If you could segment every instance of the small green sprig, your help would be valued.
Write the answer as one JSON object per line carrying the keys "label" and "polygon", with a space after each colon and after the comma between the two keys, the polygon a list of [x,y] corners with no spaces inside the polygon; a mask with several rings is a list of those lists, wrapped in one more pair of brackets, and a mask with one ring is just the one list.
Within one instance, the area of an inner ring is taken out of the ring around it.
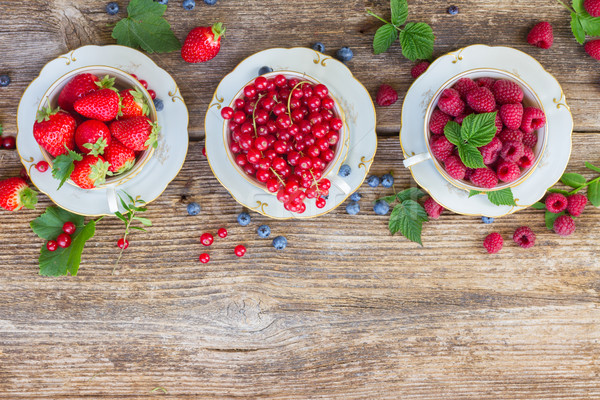
{"label": "small green sprig", "polygon": [[403,55],[407,58],[413,61],[420,59],[429,59],[432,57],[435,38],[432,28],[427,24],[422,22],[416,23],[412,22],[406,23],[408,15],[408,7],[407,0],[391,0],[390,4],[391,8],[391,22],[387,21],[369,10],[366,13],[378,19],[385,24],[376,31],[373,42],[373,49],[375,54],[379,54],[387,51],[394,42],[399,39],[401,46]]}
{"label": "small green sprig", "polygon": [[600,36],[600,17],[591,17],[584,7],[584,0],[572,0],[572,8],[567,5],[566,3],[561,0],[556,0],[571,13],[571,24],[570,22],[572,33],[579,44],[584,44],[587,35],[592,36]]}
{"label": "small green sprig", "polygon": [[423,222],[427,222],[429,220],[426,212],[422,205],[417,201],[426,194],[418,188],[413,187],[408,189],[401,191],[394,195],[383,197],[376,201],[384,200],[391,205],[397,202],[392,211],[389,220],[388,227],[391,234],[393,235],[399,232],[408,239],[421,245],[422,247],[421,235]]}
{"label": "small green sprig", "polygon": [[[143,226],[152,226],[151,220],[136,215],[136,213],[141,213],[147,211],[146,207],[143,206],[147,203],[143,200],[138,198],[134,199],[132,196],[125,192],[122,192],[126,195],[130,202],[129,204],[125,202],[121,196],[119,195],[120,202],[122,206],[126,211],[125,213],[115,212],[115,215],[125,223],[125,231],[123,236],[123,240],[126,241],[131,229],[141,230],[145,232],[144,228],[137,226],[132,226],[132,223],[136,221],[140,222]],[[125,246],[121,249],[113,270],[113,274],[122,257]]]}

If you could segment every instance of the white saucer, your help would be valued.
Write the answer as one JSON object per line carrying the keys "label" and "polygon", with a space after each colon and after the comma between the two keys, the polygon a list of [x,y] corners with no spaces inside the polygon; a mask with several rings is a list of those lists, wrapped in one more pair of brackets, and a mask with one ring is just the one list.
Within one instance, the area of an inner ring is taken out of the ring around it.
{"label": "white saucer", "polygon": [[[369,93],[344,64],[323,54],[307,48],[274,48],[259,52],[242,61],[231,73],[224,77],[217,88],[207,111],[205,122],[206,140],[206,151],[210,166],[217,179],[239,203],[246,207],[269,217],[278,219],[299,218],[311,218],[325,214],[342,204],[346,198],[360,186],[366,177],[374,158],[377,146],[375,109]],[[349,165],[353,172],[338,185],[333,182],[326,205],[323,209],[317,209],[313,201],[306,201],[306,211],[302,214],[288,212],[274,195],[266,192],[244,179],[228,160],[223,135],[223,127],[224,121],[220,114],[221,107],[229,104],[241,88],[258,75],[258,70],[263,66],[269,66],[275,71],[292,71],[308,75],[327,85],[332,95],[340,104],[344,112],[349,130],[349,147],[346,159],[343,163]]]}
{"label": "white saucer", "polygon": [[452,185],[437,171],[432,160],[425,161],[410,168],[411,173],[416,182],[428,192],[442,206],[456,213],[468,215],[499,217],[527,208],[543,197],[547,189],[555,184],[561,177],[568,163],[571,151],[571,137],[573,126],[572,116],[564,94],[557,80],[542,67],[537,60],[518,50],[506,47],[493,47],[482,45],[473,45],[445,55],[437,59],[412,85],[406,95],[402,111],[402,125],[400,137],[404,158],[427,152],[423,129],[426,110],[433,95],[447,80],[460,73],[477,68],[493,68],[507,71],[517,76],[529,84],[539,97],[546,113],[548,142],[540,163],[528,179],[518,186],[512,189],[517,206],[497,206],[491,203],[484,194],[468,198],[469,193]]}
{"label": "white saucer", "polygon": [[[176,83],[168,73],[156,65],[149,57],[138,51],[124,46],[110,45],[108,46],[84,46],[59,57],[46,64],[38,76],[27,88],[20,101],[17,116],[18,133],[17,138],[17,148],[23,165],[28,169],[31,180],[39,190],[47,195],[59,206],[74,213],[91,216],[104,215],[112,215],[114,210],[109,207],[110,190],[125,191],[134,197],[138,196],[147,202],[151,202],[161,195],[171,181],[178,173],[183,165],[188,150],[188,112]],[[33,136],[32,130],[36,115],[36,111],[43,95],[53,82],[70,71],[90,65],[101,65],[113,67],[136,75],[149,83],[149,88],[154,90],[164,104],[164,109],[158,113],[158,123],[161,127],[158,148],[139,174],[130,180],[113,188],[88,190],[81,189],[73,185],[65,185],[57,191],[58,181],[53,178],[50,171],[41,173],[32,167],[43,158],[41,151]]]}

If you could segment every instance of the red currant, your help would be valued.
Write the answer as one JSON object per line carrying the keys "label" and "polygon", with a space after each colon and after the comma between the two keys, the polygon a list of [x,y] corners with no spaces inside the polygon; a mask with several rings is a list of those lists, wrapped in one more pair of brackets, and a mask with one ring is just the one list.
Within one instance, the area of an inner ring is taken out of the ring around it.
{"label": "red currant", "polygon": [[290,127],[292,123],[292,122],[289,116],[285,114],[280,114],[276,120],[276,123],[279,129],[286,129]]}
{"label": "red currant", "polygon": [[338,133],[334,131],[330,131],[328,135],[327,134],[326,139],[330,146],[334,146],[338,142],[339,138],[339,134]]}
{"label": "red currant", "polygon": [[247,98],[252,99],[256,97],[257,93],[257,89],[254,84],[253,86],[252,84],[247,86],[244,89],[244,94]]}
{"label": "red currant", "polygon": [[210,260],[210,255],[207,253],[202,253],[199,257],[199,261],[204,264],[209,262]]}
{"label": "red currant", "polygon": [[117,243],[117,245],[119,248],[124,250],[128,248],[129,244],[128,240],[124,239],[125,238],[120,238]]}
{"label": "red currant", "polygon": [[281,140],[277,140],[273,145],[274,150],[278,153],[281,154],[285,153],[287,150],[287,142]]}
{"label": "red currant", "polygon": [[267,80],[265,77],[261,76],[260,76],[255,79],[254,84],[256,90],[261,91],[261,92],[267,90]]}
{"label": "red currant", "polygon": [[313,94],[313,88],[309,85],[304,85],[303,88],[303,97],[307,99],[311,97]]}
{"label": "red currant", "polygon": [[68,221],[64,223],[62,228],[63,232],[69,235],[71,235],[76,231],[76,227],[74,223],[70,221]]}
{"label": "red currant", "polygon": [[328,94],[328,88],[323,84],[316,84],[313,90],[315,94],[316,95],[322,99],[326,97]]}
{"label": "red currant", "polygon": [[229,107],[223,107],[221,111],[221,115],[224,119],[228,120],[232,118],[234,114],[234,112],[233,108]]}
{"label": "red currant", "polygon": [[308,117],[309,121],[312,125],[319,124],[323,122],[323,118],[321,114],[318,112],[311,112]]}
{"label": "red currant", "polygon": [[303,156],[298,160],[298,164],[297,166],[299,169],[306,170],[310,169],[312,167],[312,163],[309,157]]}
{"label": "red currant", "polygon": [[260,136],[256,138],[254,142],[254,145],[258,151],[263,151],[268,149],[269,143],[268,139],[264,136]]}
{"label": "red currant", "polygon": [[286,189],[282,189],[278,191],[276,196],[279,202],[286,203],[289,201],[290,195],[284,190]]}
{"label": "red currant", "polygon": [[246,250],[245,246],[241,245],[239,245],[235,247],[234,252],[236,256],[241,257],[245,255],[246,251]]}
{"label": "red currant", "polygon": [[277,133],[277,137],[278,139],[286,142],[290,140],[291,139],[291,135],[290,135],[288,130],[282,129],[280,129]]}
{"label": "red currant", "polygon": [[139,80],[139,83],[146,89],[148,89],[148,82],[144,80]]}
{"label": "red currant", "polygon": [[326,203],[326,200],[324,198],[320,197],[315,201],[315,203],[316,207],[320,209],[325,207]]}
{"label": "red currant", "polygon": [[230,143],[230,150],[235,154],[240,153],[241,149],[238,143],[234,142]]}
{"label": "red currant", "polygon": [[148,92],[152,100],[156,99],[156,95],[157,96],[155,91],[150,89],[149,91],[148,89]]}
{"label": "red currant", "polygon": [[285,114],[285,113],[287,110],[286,106],[282,103],[279,103],[274,106],[272,111],[274,115],[279,116]]}
{"label": "red currant", "polygon": [[258,160],[258,168],[262,170],[270,170],[272,163],[270,159],[265,157],[262,158]]}
{"label": "red currant", "polygon": [[247,164],[248,161],[247,160],[246,156],[243,154],[237,154],[235,157],[236,164],[243,167],[243,166]]}
{"label": "red currant", "polygon": [[242,111],[235,111],[233,115],[233,120],[238,124],[242,124],[246,119],[246,113]]}
{"label": "red currant", "polygon": [[267,91],[271,91],[275,89],[276,86],[275,85],[274,78],[273,80],[272,78],[267,80],[267,88],[266,86]]}
{"label": "red currant", "polygon": [[245,107],[245,101],[243,99],[239,98],[235,100],[234,104],[236,109],[241,109]]}
{"label": "red currant", "polygon": [[331,185],[330,181],[327,179],[322,179],[319,183],[319,188],[323,190],[327,190],[330,189]]}
{"label": "red currant", "polygon": [[64,233],[62,233],[57,237],[56,241],[59,247],[64,248],[68,248],[71,244],[71,238],[68,234]]}
{"label": "red currant", "polygon": [[131,77],[132,77],[137,80],[138,80],[138,78],[136,74],[130,73]]}
{"label": "red currant", "polygon": [[255,116],[255,121],[257,125],[265,125],[267,122],[269,118],[269,112],[264,109],[260,109],[256,111]]}
{"label": "red currant", "polygon": [[14,136],[6,136],[2,138],[1,146],[5,149],[9,150],[14,149],[16,145],[16,141]]}
{"label": "red currant", "polygon": [[304,114],[302,110],[298,108],[296,108],[291,111],[291,116],[292,120],[294,123],[298,123],[303,120],[304,116]]}
{"label": "red currant", "polygon": [[309,97],[307,101],[307,104],[309,108],[312,111],[317,111],[319,108],[321,104],[321,98],[317,97],[319,96],[314,96]]}
{"label": "red currant", "polygon": [[228,237],[227,236],[228,232],[227,231],[225,228],[219,228],[217,232],[218,236],[222,238]]}
{"label": "red currant", "polygon": [[214,239],[212,234],[208,233],[203,233],[200,238],[200,242],[205,246],[209,246],[213,243]]}
{"label": "red currant", "polygon": [[336,131],[338,131],[343,127],[343,123],[341,119],[337,118],[332,118],[330,121],[330,128]]}
{"label": "red currant", "polygon": [[256,169],[252,164],[248,164],[243,167],[243,168],[246,173],[247,174],[251,176],[252,176],[256,173]]}
{"label": "red currant", "polygon": [[49,164],[45,161],[40,161],[36,164],[35,168],[40,172],[43,173],[47,171],[49,167]]}
{"label": "red currant", "polygon": [[[333,111],[329,110],[323,110],[320,112],[322,116],[324,121],[330,121],[333,117],[334,119],[334,115]],[[329,126],[328,124],[327,126]]]}
{"label": "red currant", "polygon": [[29,178],[27,170],[23,167],[22,167],[20,171],[20,172],[19,176],[24,180],[28,180]]}
{"label": "red currant", "polygon": [[290,78],[287,83],[287,86],[291,89],[297,86],[300,82],[300,80],[296,78]]}
{"label": "red currant", "polygon": [[318,146],[314,145],[313,145],[308,148],[307,153],[309,155],[312,157],[318,157],[320,153],[320,150]]}
{"label": "red currant", "polygon": [[250,122],[244,122],[240,127],[240,131],[242,134],[246,134],[250,135],[254,133],[254,131],[253,124]]}
{"label": "red currant", "polygon": [[56,251],[58,246],[57,242],[53,240],[49,240],[46,244],[46,247],[48,251],[52,252]]}
{"label": "red currant", "polygon": [[272,176],[271,172],[268,170],[263,169],[259,169],[256,173],[256,177],[259,182],[267,182]]}
{"label": "red currant", "polygon": [[261,104],[265,111],[271,111],[275,105],[275,100],[271,97],[266,97],[262,99],[261,100]]}
{"label": "red currant", "polygon": [[277,87],[282,87],[286,85],[287,84],[287,80],[284,76],[280,74],[281,75],[276,75],[274,79],[274,82]]}
{"label": "red currant", "polygon": [[332,161],[335,157],[335,153],[332,149],[328,149],[323,152],[322,151],[321,157],[324,161],[328,162]]}
{"label": "red currant", "polygon": [[[267,149],[264,153],[265,158],[266,158],[272,161],[277,155],[277,154],[274,150],[270,149],[268,151]],[[274,140],[276,139],[272,138],[274,142]],[[271,144],[271,141],[268,142]]]}
{"label": "red currant", "polygon": [[326,97],[322,99],[321,104],[322,108],[323,108],[327,110],[331,110],[333,109],[335,105],[335,101],[330,97]]}

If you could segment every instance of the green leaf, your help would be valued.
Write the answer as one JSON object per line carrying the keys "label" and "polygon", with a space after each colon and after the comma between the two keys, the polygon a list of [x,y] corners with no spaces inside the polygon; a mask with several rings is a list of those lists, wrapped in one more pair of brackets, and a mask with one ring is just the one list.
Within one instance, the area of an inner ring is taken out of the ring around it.
{"label": "green leaf", "polygon": [[375,34],[373,42],[373,46],[374,54],[379,54],[387,51],[392,44],[398,37],[398,31],[393,25],[389,24],[385,24],[378,29]]}
{"label": "green leaf", "polygon": [[489,192],[487,194],[488,199],[492,204],[497,205],[505,205],[516,206],[516,205],[511,188],[506,188],[501,190]]}
{"label": "green leaf", "polygon": [[60,181],[59,185],[57,190],[61,188],[62,186],[70,176],[74,169],[74,161],[80,161],[83,157],[79,154],[73,151],[69,150],[67,154],[60,155],[54,159],[53,163],[52,176]]}
{"label": "green leaf", "polygon": [[553,213],[549,211],[546,211],[545,216],[545,221],[547,229],[552,230],[553,230],[553,225],[555,221],[559,216],[564,215],[565,215],[565,211],[558,213]]}
{"label": "green leaf", "polygon": [[600,168],[595,166],[588,162],[585,162],[585,167],[593,171],[600,173]]}
{"label": "green leaf", "polygon": [[461,130],[461,137],[463,140],[468,142],[476,147],[480,147],[490,143],[496,133],[495,118],[496,120],[496,112],[491,113],[475,114],[471,114],[464,118]]}
{"label": "green leaf", "polygon": [[535,202],[531,207],[538,210],[544,210],[546,209],[546,205],[544,203],[540,202]]}
{"label": "green leaf", "polygon": [[579,19],[582,27],[588,35],[593,36],[600,36],[600,17],[595,18],[590,16],[587,12],[583,12],[585,13],[580,14]]}
{"label": "green leaf", "polygon": [[583,44],[585,41],[585,36],[586,38],[585,32],[578,15],[574,13],[571,13],[571,21],[570,23],[572,32],[574,36],[579,44]]}
{"label": "green leaf", "polygon": [[136,217],[132,218],[136,220],[137,220],[141,223],[146,226],[152,226],[152,224],[150,220],[146,218],[136,216]]}
{"label": "green leaf", "polygon": [[146,230],[140,227],[134,226],[130,226],[130,229],[134,229],[146,232]]}
{"label": "green leaf", "polygon": [[578,13],[586,12],[585,11],[583,4],[584,0],[573,0],[572,2],[572,6],[574,10]]}
{"label": "green leaf", "polygon": [[461,138],[461,126],[457,122],[453,121],[449,121],[445,126],[444,130],[444,134],[448,140],[453,144],[458,146],[460,144],[464,142]]}
{"label": "green leaf", "polygon": [[547,191],[551,193],[560,193],[564,195],[568,195],[569,193],[569,191],[555,188],[551,188],[547,190]]}
{"label": "green leaf", "polygon": [[474,190],[470,190],[468,198],[469,196],[469,198],[483,193],[485,192]]}
{"label": "green leaf", "polygon": [[560,180],[564,185],[569,186],[573,188],[578,188],[586,184],[587,180],[582,175],[575,173],[566,173],[564,174],[563,174]]}
{"label": "green leaf", "polygon": [[458,145],[459,157],[467,167],[475,169],[478,168],[484,168],[486,167],[484,163],[483,158],[477,147],[469,143],[467,143]]}
{"label": "green leaf", "polygon": [[122,213],[117,211],[116,213],[115,211],[115,215],[124,222],[127,223],[127,219],[125,217]]}
{"label": "green leaf", "polygon": [[408,7],[407,0],[391,0],[391,20],[392,24],[398,27],[405,23],[408,15]]}
{"label": "green leaf", "polygon": [[396,205],[391,213],[389,223],[389,229],[392,234],[399,232],[410,240],[419,244],[422,245],[421,239],[422,223],[428,220],[427,214],[421,205],[413,200],[406,200],[400,204]]}
{"label": "green leaf", "polygon": [[40,275],[49,276],[60,276],[70,274],[73,276],[77,275],[81,259],[81,255],[86,241],[95,235],[95,221],[93,219],[81,229],[79,229],[71,236],[72,242],[68,248],[59,248],[55,251],[50,253],[44,245],[42,248],[39,259]]}
{"label": "green leaf", "polygon": [[422,197],[426,194],[420,189],[416,187],[412,187],[400,192],[396,195],[396,199],[401,203],[409,199],[413,200],[417,200]]}
{"label": "green leaf", "polygon": [[150,53],[170,52],[181,49],[181,44],[171,29],[169,24],[162,16],[168,6],[149,0],[131,0],[127,8],[128,13],[128,17],[119,21],[113,29],[112,33],[112,37],[117,40],[118,44],[135,48],[141,48]]}
{"label": "green leaf", "polygon": [[377,199],[376,202],[381,200],[385,201],[389,204],[393,203],[395,201],[396,197],[396,195],[390,195],[392,196],[388,196],[382,197]]}
{"label": "green leaf", "polygon": [[34,233],[35,233],[41,238],[45,240],[55,240],[59,234],[63,233],[62,228],[65,222],[73,222],[78,230],[84,226],[84,217],[79,215],[74,214],[60,208],[53,206],[47,208],[43,214],[31,222],[30,225]]}
{"label": "green leaf", "polygon": [[403,55],[412,61],[419,59],[431,59],[433,52],[433,48],[435,37],[432,29],[427,23],[411,23],[406,24],[405,28],[400,32],[399,36]]}
{"label": "green leaf", "polygon": [[597,181],[593,182],[588,186],[587,193],[588,198],[594,207],[600,207],[600,181]]}

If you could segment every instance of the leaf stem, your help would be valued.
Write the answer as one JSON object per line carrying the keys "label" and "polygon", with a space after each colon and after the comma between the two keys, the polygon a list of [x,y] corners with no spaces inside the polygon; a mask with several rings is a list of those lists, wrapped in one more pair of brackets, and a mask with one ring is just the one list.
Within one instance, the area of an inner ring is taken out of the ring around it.
{"label": "leaf stem", "polygon": [[594,179],[587,182],[581,186],[568,193],[568,195],[572,195],[576,193],[582,189],[586,187],[595,182],[600,181],[600,176],[598,176],[598,177]]}
{"label": "leaf stem", "polygon": [[[371,11],[367,9],[366,12],[367,14],[376,18],[383,22],[383,23],[392,25],[392,24],[376,14]],[[397,26],[396,29],[398,29]]]}
{"label": "leaf stem", "polygon": [[571,12],[575,13],[576,14],[577,14],[573,9],[568,6],[561,0],[557,0],[562,6]]}

